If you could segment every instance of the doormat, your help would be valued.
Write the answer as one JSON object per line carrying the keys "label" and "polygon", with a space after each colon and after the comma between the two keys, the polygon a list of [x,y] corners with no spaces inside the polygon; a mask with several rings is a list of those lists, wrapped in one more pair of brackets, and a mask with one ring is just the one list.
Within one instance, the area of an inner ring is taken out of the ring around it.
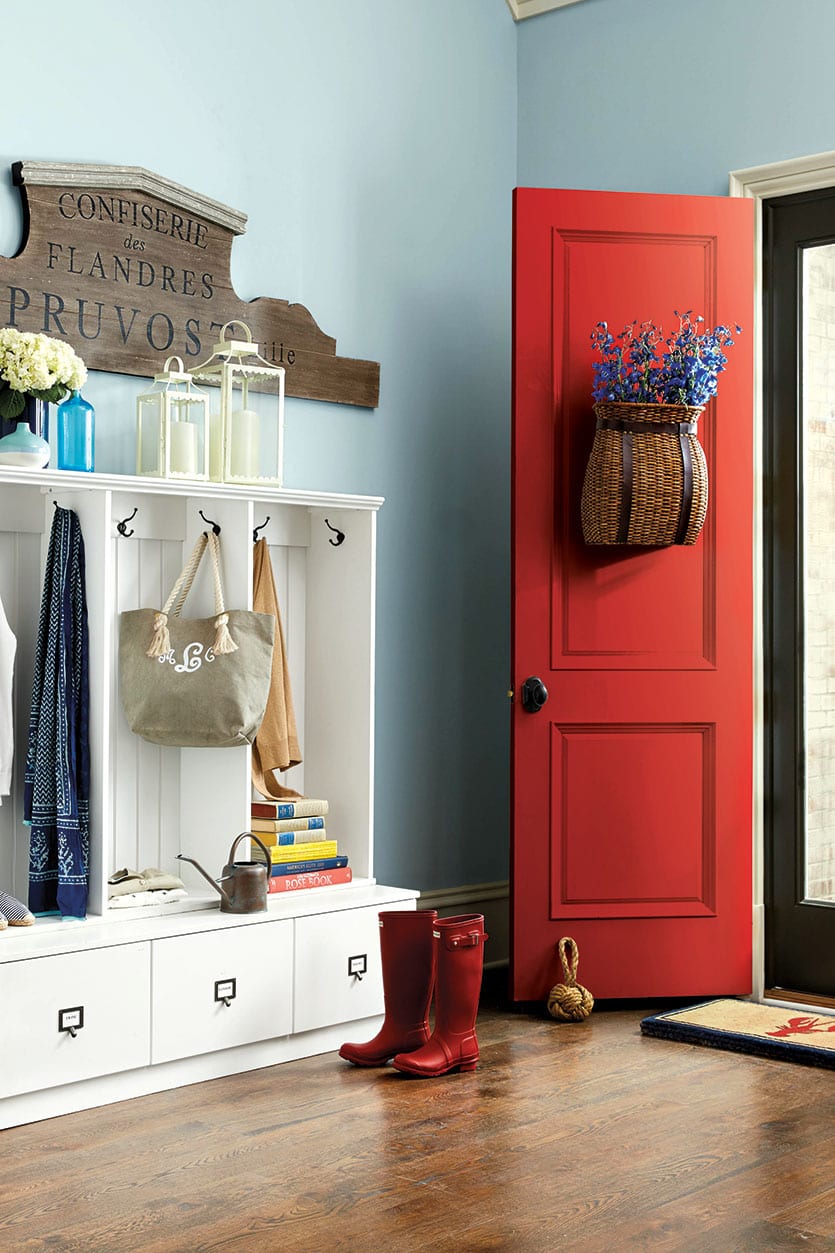
{"label": "doormat", "polygon": [[643,1019],[640,1025],[643,1034],[675,1041],[820,1067],[835,1069],[835,1017],[823,1017],[812,1014],[800,1014],[783,1008],[730,999],[721,999],[683,1009],[662,1013]]}

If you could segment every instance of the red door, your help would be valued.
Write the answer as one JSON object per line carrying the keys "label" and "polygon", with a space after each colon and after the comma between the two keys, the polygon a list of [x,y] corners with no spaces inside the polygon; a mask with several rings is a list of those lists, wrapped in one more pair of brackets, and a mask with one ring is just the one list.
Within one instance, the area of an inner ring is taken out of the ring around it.
{"label": "red door", "polygon": [[[749,992],[751,987],[752,615],[753,205],[740,199],[521,189],[516,192],[514,253],[513,686],[512,988],[516,1000],[542,1000],[562,975],[555,947],[562,936],[574,937],[580,950],[580,981],[599,998],[685,997]],[[585,546],[579,517],[582,480],[594,433],[590,332],[603,319],[617,332],[630,321],[652,319],[668,332],[677,324],[673,310],[702,313],[708,326],[739,323],[743,326],[699,429],[710,472],[710,500],[706,525],[694,546],[659,549]],[[519,693],[529,675],[542,678],[550,697],[539,713],[524,712]]]}

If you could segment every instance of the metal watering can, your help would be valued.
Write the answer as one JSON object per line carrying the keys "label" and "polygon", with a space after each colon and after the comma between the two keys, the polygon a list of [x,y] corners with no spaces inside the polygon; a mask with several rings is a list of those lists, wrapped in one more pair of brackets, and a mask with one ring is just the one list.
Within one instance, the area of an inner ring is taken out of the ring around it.
{"label": "metal watering can", "polygon": [[[177,858],[192,864],[221,896],[220,911],[235,914],[246,914],[266,911],[272,862],[270,853],[258,836],[251,832],[242,832],[233,842],[220,880],[213,879],[196,860],[178,853]],[[234,856],[238,843],[245,838],[257,841],[264,854],[265,861],[235,861]],[[219,886],[225,883],[227,887]]]}

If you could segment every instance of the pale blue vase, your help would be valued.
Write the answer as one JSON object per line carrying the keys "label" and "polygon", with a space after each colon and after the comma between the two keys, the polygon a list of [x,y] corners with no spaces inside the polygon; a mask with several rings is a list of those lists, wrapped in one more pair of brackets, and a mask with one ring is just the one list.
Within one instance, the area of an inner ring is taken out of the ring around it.
{"label": "pale blue vase", "polygon": [[40,469],[47,465],[50,455],[50,447],[46,440],[32,430],[29,421],[22,419],[17,422],[15,431],[0,439],[0,465],[13,466],[32,469]]}
{"label": "pale blue vase", "polygon": [[49,405],[45,402],[37,399],[29,394],[24,396],[25,406],[23,412],[11,419],[0,418],[0,438],[15,433],[18,423],[22,420],[26,420],[34,434],[50,439],[46,428]]}

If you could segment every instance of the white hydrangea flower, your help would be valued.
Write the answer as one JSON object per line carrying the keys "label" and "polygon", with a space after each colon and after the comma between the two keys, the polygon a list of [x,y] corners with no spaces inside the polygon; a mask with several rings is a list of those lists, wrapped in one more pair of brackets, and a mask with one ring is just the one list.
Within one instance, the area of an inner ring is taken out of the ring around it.
{"label": "white hydrangea flower", "polygon": [[83,362],[69,344],[41,333],[22,332],[13,327],[0,328],[0,390],[3,384],[13,391],[25,394],[48,391],[58,385],[67,390],[79,390],[87,380],[87,372]]}

